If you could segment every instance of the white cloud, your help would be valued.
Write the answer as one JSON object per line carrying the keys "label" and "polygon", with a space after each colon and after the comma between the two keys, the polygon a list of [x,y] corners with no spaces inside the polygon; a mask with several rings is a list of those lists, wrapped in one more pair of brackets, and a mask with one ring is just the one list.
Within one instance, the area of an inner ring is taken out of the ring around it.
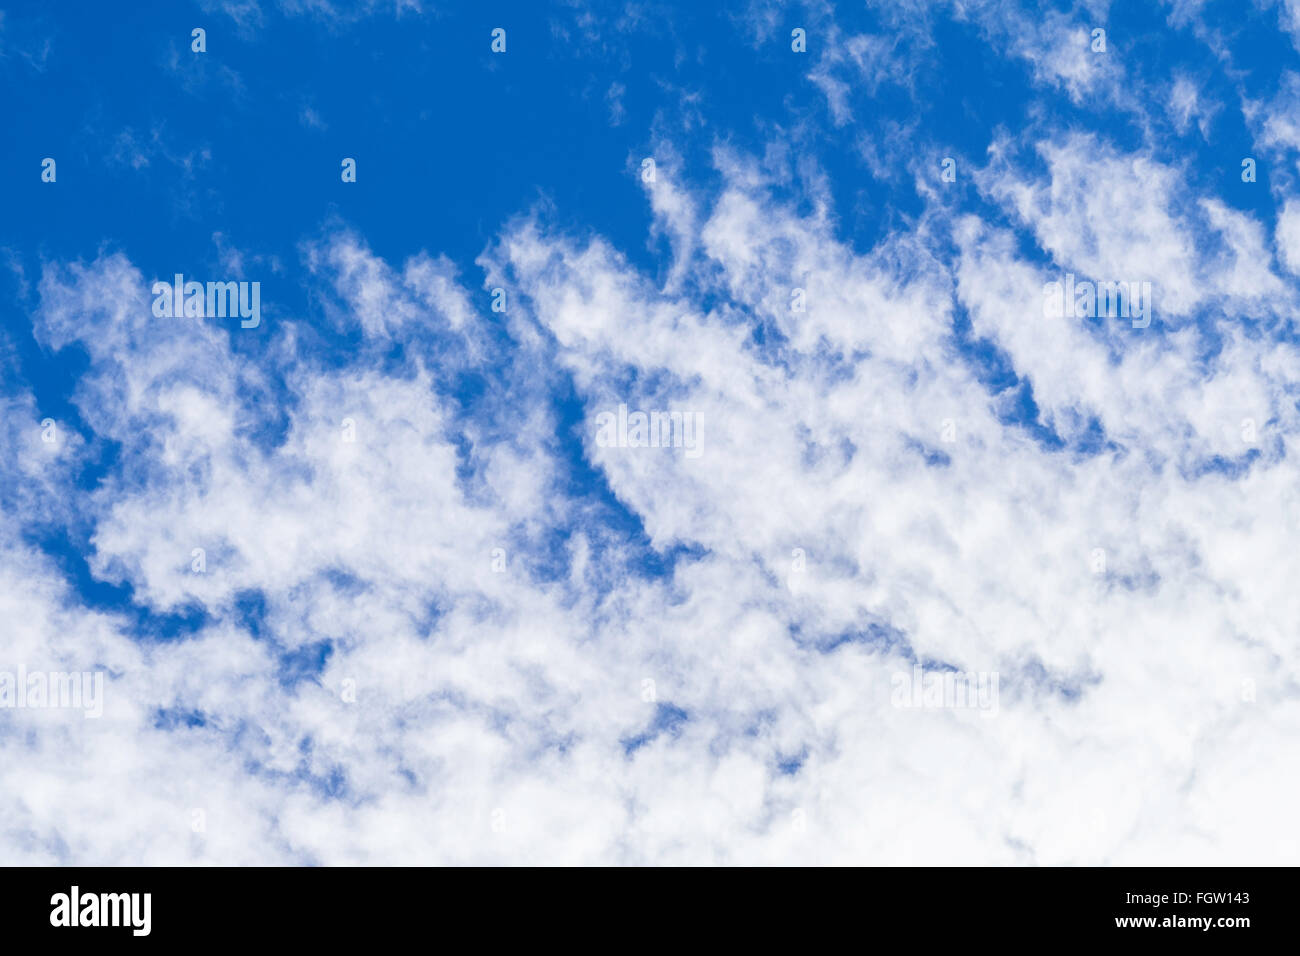
{"label": "white cloud", "polygon": [[[276,315],[251,334],[229,322],[153,318],[147,277],[123,254],[45,268],[33,332],[46,350],[84,350],[87,364],[58,444],[42,441],[39,402],[20,391],[3,400],[10,455],[0,461],[0,614],[13,623],[9,663],[106,673],[105,713],[0,711],[0,852],[18,863],[1289,863],[1300,849],[1290,805],[1299,730],[1292,624],[1300,608],[1289,570],[1300,513],[1295,466],[1300,353],[1274,330],[1293,310],[1294,281],[1273,271],[1263,224],[1195,190],[1177,168],[1093,137],[1032,129],[997,141],[975,184],[1011,221],[956,215],[933,193],[913,222],[864,253],[843,239],[815,169],[804,203],[791,198],[790,156],[715,149],[711,176],[694,175],[665,139],[646,202],[672,257],[662,282],[645,275],[606,237],[568,235],[534,214],[515,218],[480,257],[481,283],[435,252],[387,263],[356,233],[336,228],[302,245],[314,302],[349,348],[317,355],[313,316]],[[1041,287],[1067,269],[1098,280],[1150,279],[1159,291],[1154,326],[1044,318]],[[896,707],[895,678],[918,663],[999,674],[998,712]],[[598,443],[596,415],[618,407],[699,414],[701,454]],[[1036,33],[1023,50],[1045,81],[1082,96],[1107,81]],[[100,583],[129,589],[130,600],[90,601],[31,531],[61,529]],[[994,356],[1035,400],[1036,421],[986,371]],[[1296,216],[1288,204],[1274,236],[1280,261],[1295,272]],[[159,637],[160,622],[198,606],[205,614],[193,633]],[[218,257],[237,273],[252,257],[219,238]],[[111,443],[104,475],[88,482],[82,469]],[[488,312],[489,289],[508,291],[507,312]],[[780,25],[763,7],[755,35]]]}
{"label": "white cloud", "polygon": [[1280,261],[1291,273],[1300,275],[1300,201],[1293,199],[1287,201],[1279,214],[1276,229],[1276,239]]}

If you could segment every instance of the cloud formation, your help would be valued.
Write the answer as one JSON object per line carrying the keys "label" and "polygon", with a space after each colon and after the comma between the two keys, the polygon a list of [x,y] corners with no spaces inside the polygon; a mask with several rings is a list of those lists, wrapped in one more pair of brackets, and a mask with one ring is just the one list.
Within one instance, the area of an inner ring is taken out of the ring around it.
{"label": "cloud formation", "polygon": [[[944,183],[929,128],[904,129],[917,202],[871,244],[848,237],[833,174],[776,136],[758,152],[716,136],[703,156],[665,119],[649,146],[656,176],[641,176],[652,258],[537,201],[493,235],[472,267],[430,248],[387,259],[363,229],[336,217],[302,240],[297,280],[311,292],[302,315],[265,300],[263,324],[152,316],[149,276],[125,250],[43,265],[28,319],[41,348],[85,361],[62,414],[49,416],[28,384],[7,375],[0,463],[0,615],[9,623],[8,658],[51,671],[103,671],[104,714],[12,709],[0,721],[0,849],[10,863],[1284,864],[1296,861],[1300,836],[1291,808],[1300,725],[1294,635],[1300,600],[1289,574],[1300,520],[1295,312],[1300,241],[1295,197],[1278,194],[1275,220],[1225,200],[1156,143],[1035,121],[961,154],[958,182]],[[1047,97],[1126,104],[1125,59],[1091,60],[1087,27],[1104,3],[1025,25],[1013,5],[972,4],[965,17]],[[896,46],[847,29],[811,71],[834,127],[856,124],[867,98],[937,50],[919,9]],[[1080,281],[1152,283],[1156,321],[1044,315],[1044,286],[1069,274]],[[598,440],[598,416],[619,410],[697,416],[699,451]],[[918,673],[997,675],[997,708],[900,704],[899,687]],[[1212,103],[1184,77],[1166,91],[1184,134],[1243,103]],[[1295,149],[1276,110],[1241,115],[1264,151]],[[757,6],[738,32],[756,43],[780,32],[780,18]],[[226,5],[238,22],[257,26],[258,4]],[[217,234],[219,260],[254,260]]]}

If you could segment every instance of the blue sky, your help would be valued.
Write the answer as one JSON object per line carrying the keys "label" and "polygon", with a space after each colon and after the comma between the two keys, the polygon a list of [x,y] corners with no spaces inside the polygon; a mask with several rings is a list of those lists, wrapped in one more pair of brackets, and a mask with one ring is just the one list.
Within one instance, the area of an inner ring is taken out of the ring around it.
{"label": "blue sky", "polygon": [[[0,859],[34,862],[833,862],[1294,862],[1298,830],[1242,796],[1295,752],[1295,598],[1285,576],[1300,515],[1295,468],[1300,272],[1300,4],[1283,2],[1019,3],[434,4],[423,0],[208,0],[124,7],[5,4],[0,19],[3,214],[0,218],[0,381],[7,455],[0,469],[0,612],[21,623],[0,655],[0,675],[24,669],[105,673],[104,715],[0,708],[0,761],[67,776],[0,773]],[[150,286],[178,274],[199,281],[259,282],[262,321],[155,316]],[[1043,313],[1044,285],[1077,282],[1149,284],[1153,321]],[[679,416],[667,448],[628,439],[627,413]],[[970,674],[971,701],[897,689]],[[78,817],[85,778],[103,791],[102,826]],[[147,792],[112,766],[165,781]]]}

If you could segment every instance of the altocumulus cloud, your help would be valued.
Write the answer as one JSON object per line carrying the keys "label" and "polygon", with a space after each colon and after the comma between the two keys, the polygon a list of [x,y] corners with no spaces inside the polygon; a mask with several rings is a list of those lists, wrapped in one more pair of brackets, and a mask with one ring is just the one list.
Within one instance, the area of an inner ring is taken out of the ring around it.
{"label": "altocumulus cloud", "polygon": [[[85,367],[51,435],[33,394],[15,379],[2,401],[0,604],[15,657],[50,670],[104,672],[102,718],[48,710],[8,712],[0,739],[0,853],[15,863],[1286,863],[1300,851],[1292,806],[1300,725],[1295,667],[1300,598],[1289,571],[1300,526],[1294,199],[1276,222],[1229,207],[1151,139],[1121,142],[1034,121],[958,158],[959,181],[940,180],[941,145],[913,130],[917,207],[867,247],[843,239],[829,175],[773,138],[758,152],[719,139],[702,153],[684,147],[666,120],[649,146],[657,171],[640,179],[658,259],[651,267],[613,238],[564,225],[546,201],[509,220],[467,272],[435,249],[390,262],[358,227],[331,222],[300,244],[315,315],[285,314],[265,292],[258,349],[246,348],[237,321],[153,318],[149,276],[124,251],[44,265],[34,291],[31,331],[46,350],[84,354]],[[1147,122],[1148,79],[1121,59],[1091,61],[1087,25],[1018,31],[1012,6],[973,5],[980,32],[1021,62],[1043,95],[1116,104]],[[854,124],[856,86],[900,83],[933,52],[910,20],[899,48],[852,37],[808,66],[837,123]],[[1156,291],[1154,323],[1043,317],[1043,287],[1069,273],[1102,281],[1143,279]],[[598,416],[618,407],[698,419],[698,455],[668,443],[598,442]],[[898,676],[981,675],[997,706],[899,706]],[[1295,149],[1261,105],[1250,116],[1267,150]],[[760,40],[771,18],[757,5],[747,26]],[[949,199],[967,189],[981,215]]]}

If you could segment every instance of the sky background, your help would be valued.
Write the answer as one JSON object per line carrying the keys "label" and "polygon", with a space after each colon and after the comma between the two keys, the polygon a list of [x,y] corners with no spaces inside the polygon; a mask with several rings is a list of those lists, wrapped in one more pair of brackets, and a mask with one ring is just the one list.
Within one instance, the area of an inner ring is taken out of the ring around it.
{"label": "sky background", "polygon": [[[103,714],[0,706],[0,862],[100,864],[768,863],[951,864],[1287,864],[1300,857],[1297,536],[1300,531],[1300,2],[488,3],[206,0],[197,4],[4,4],[0,31],[0,670],[103,672]],[[261,283],[261,321],[154,317],[150,286],[175,276]],[[1064,279],[1152,284],[1153,321],[1044,315],[1044,285]],[[696,415],[700,452],[602,444],[596,418],[619,407]],[[948,674],[997,679],[993,706],[907,706],[898,685]]]}

